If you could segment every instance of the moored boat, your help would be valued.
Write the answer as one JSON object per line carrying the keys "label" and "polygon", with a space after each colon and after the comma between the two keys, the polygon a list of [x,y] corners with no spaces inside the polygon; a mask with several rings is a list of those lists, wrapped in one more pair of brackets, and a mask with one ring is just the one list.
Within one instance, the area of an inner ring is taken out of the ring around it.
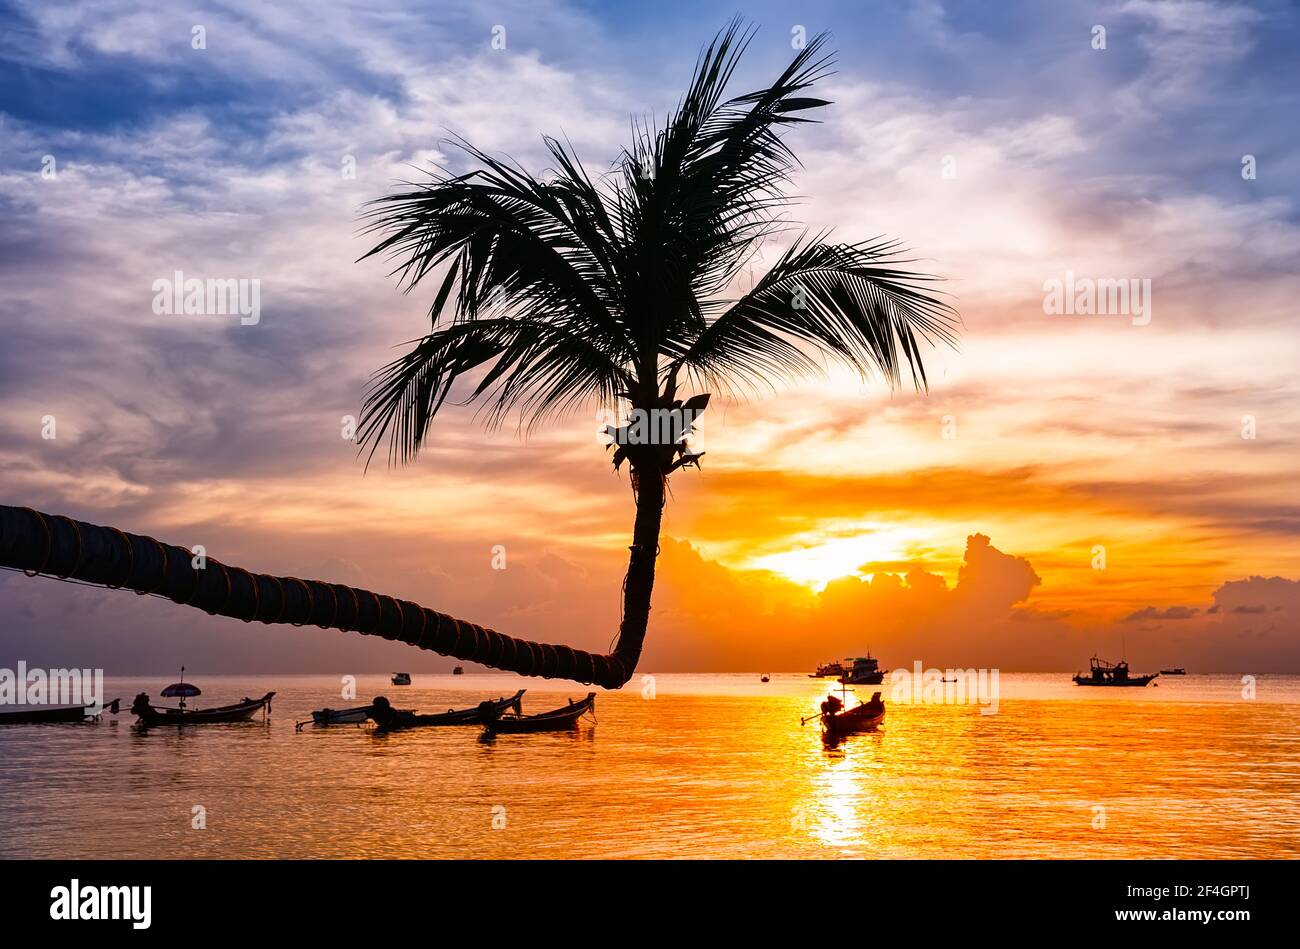
{"label": "moored boat", "polygon": [[577,703],[570,699],[568,705],[548,712],[525,716],[518,712],[513,715],[503,715],[484,721],[487,734],[508,733],[527,733],[576,729],[581,715],[593,710],[596,695],[593,691]]}
{"label": "moored boat", "polygon": [[[320,726],[326,726],[340,724],[362,724],[369,719],[370,706],[361,706],[345,709],[332,709],[328,708],[311,711],[311,723]],[[304,721],[295,723],[295,728],[299,730],[309,722]]]}
{"label": "moored boat", "polygon": [[1159,670],[1161,675],[1172,676],[1184,676],[1187,674],[1185,668],[1181,667],[1176,667],[1172,668]]}
{"label": "moored boat", "polygon": [[117,714],[119,710],[120,699],[116,699],[106,705],[98,706],[91,705],[55,706],[24,706],[11,709],[0,709],[0,725],[18,724],[71,723],[82,722],[106,712]]}
{"label": "moored boat", "polygon": [[[819,717],[826,738],[837,738],[849,734],[871,731],[875,730],[883,721],[885,714],[885,708],[880,692],[875,692],[869,702],[862,703],[851,709],[845,709],[843,700],[833,694],[829,695],[821,704]],[[803,719],[804,724],[811,719]]]}
{"label": "moored boat", "polygon": [[1090,673],[1086,676],[1077,673],[1072,679],[1078,686],[1092,686],[1143,687],[1158,677],[1158,673],[1135,676],[1130,675],[1129,667],[1126,660],[1113,664],[1095,656],[1090,659]]}
{"label": "moored boat", "polygon": [[411,683],[411,677],[409,673],[405,672],[397,672],[392,674],[391,679],[391,684],[395,686],[409,686]]}
{"label": "moored boat", "polygon": [[522,713],[522,698],[526,690],[520,689],[514,695],[485,701],[472,708],[458,710],[450,709],[443,713],[421,715],[411,711],[393,709],[387,698],[379,695],[367,709],[368,716],[376,722],[379,731],[392,731],[420,727],[433,727],[482,724],[512,708],[517,715]]}
{"label": "moored boat", "polygon": [[464,675],[465,670],[463,666],[458,666],[453,667],[455,668],[451,671],[453,675]]}
{"label": "moored boat", "polygon": [[158,707],[151,704],[147,693],[141,693],[136,696],[130,711],[137,716],[140,726],[164,725],[190,725],[228,723],[247,721],[260,709],[269,715],[271,708],[271,701],[276,692],[269,692],[259,699],[245,698],[237,703],[205,709]]}
{"label": "moored boat", "polygon": [[886,671],[880,669],[878,661],[869,654],[865,657],[857,657],[846,660],[851,664],[840,677],[840,681],[845,684],[855,685],[866,684],[873,685],[882,683]]}
{"label": "moored boat", "polygon": [[838,678],[845,674],[846,670],[842,663],[836,661],[818,665],[815,673],[809,675],[810,678],[820,678],[831,677]]}

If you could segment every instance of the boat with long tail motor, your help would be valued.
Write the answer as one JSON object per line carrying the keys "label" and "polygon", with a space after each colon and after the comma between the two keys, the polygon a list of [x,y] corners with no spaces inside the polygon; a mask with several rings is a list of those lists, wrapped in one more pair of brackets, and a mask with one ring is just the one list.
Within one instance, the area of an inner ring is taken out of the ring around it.
{"label": "boat with long tail motor", "polygon": [[525,716],[518,712],[513,715],[499,715],[484,722],[486,734],[509,733],[526,733],[569,730],[576,729],[580,718],[588,712],[594,712],[595,693],[588,693],[585,699],[575,702],[571,698],[568,705],[548,712]]}
{"label": "boat with long tail motor", "polygon": [[369,716],[378,726],[377,730],[386,732],[414,728],[484,724],[490,717],[498,716],[511,709],[517,714],[522,714],[522,698],[526,690],[521,688],[514,695],[485,701],[472,708],[458,710],[450,708],[447,712],[421,715],[414,712],[394,709],[385,696],[377,696],[368,710]]}
{"label": "boat with long tail motor", "polygon": [[120,699],[116,699],[105,705],[94,705],[88,704],[68,706],[23,706],[12,709],[0,709],[0,725],[58,723],[79,723],[98,716],[106,711],[116,715],[119,711]]}
{"label": "boat with long tail motor", "polygon": [[880,692],[875,692],[869,702],[862,703],[850,709],[846,709],[844,700],[831,693],[821,704],[819,714],[802,719],[800,724],[805,724],[814,719],[820,719],[824,734],[827,739],[837,739],[849,734],[873,731],[882,723],[885,715],[885,707]]}
{"label": "boat with long tail motor", "polygon": [[138,717],[138,724],[145,726],[167,725],[172,726],[230,723],[247,721],[260,710],[270,715],[272,699],[276,693],[272,691],[257,699],[246,697],[239,702],[233,704],[204,709],[162,707],[151,704],[147,693],[141,693],[136,696],[130,711]]}

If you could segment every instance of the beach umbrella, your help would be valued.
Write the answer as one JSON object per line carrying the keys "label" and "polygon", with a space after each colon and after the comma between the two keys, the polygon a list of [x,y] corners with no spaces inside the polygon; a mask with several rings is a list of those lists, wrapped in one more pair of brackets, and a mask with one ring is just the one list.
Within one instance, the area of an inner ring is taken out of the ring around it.
{"label": "beach umbrella", "polygon": [[197,696],[201,694],[200,688],[194,685],[182,682],[180,683],[174,683],[166,687],[161,691],[161,695],[165,697],[180,697],[184,698]]}
{"label": "beach umbrella", "polygon": [[183,681],[184,666],[181,666],[181,681],[166,686],[160,693],[163,697],[178,697],[182,699],[180,704],[184,707],[184,699],[201,695],[201,689],[195,685]]}

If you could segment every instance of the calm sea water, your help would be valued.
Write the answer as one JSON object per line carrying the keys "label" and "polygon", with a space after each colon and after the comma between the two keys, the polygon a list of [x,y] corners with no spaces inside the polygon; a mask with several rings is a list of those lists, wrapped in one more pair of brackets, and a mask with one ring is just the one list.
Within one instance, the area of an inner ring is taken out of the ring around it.
{"label": "calm sea water", "polygon": [[[597,723],[574,733],[481,739],[478,728],[427,729],[384,736],[357,726],[293,729],[314,708],[344,706],[337,678],[320,676],[205,678],[202,702],[220,704],[274,689],[278,693],[269,723],[139,731],[128,714],[85,725],[0,726],[0,857],[983,857],[1291,857],[1300,852],[1300,677],[1260,676],[1256,700],[1244,701],[1236,677],[1189,676],[1139,690],[1078,689],[1063,675],[1002,675],[999,713],[983,716],[977,707],[889,702],[884,728],[827,748],[815,723],[800,727],[800,717],[814,713],[828,683],[799,676],[660,675],[650,700],[639,685],[597,697]],[[541,711],[586,693],[581,687],[505,676],[418,676],[410,688],[393,688],[384,676],[360,677],[359,696],[388,695],[400,706],[438,712],[527,687],[525,711]],[[163,679],[109,679],[108,696],[156,695]],[[206,829],[193,828],[194,807],[204,808]]]}

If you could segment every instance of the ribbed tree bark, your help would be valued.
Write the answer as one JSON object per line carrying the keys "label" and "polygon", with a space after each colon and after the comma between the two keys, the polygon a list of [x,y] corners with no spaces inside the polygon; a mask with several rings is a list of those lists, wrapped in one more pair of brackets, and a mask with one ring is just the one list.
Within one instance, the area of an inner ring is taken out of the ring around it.
{"label": "ribbed tree bark", "polygon": [[633,473],[633,485],[636,496],[636,516],[628,569],[623,587],[623,612],[618,641],[612,655],[631,672],[637,667],[648,626],[665,495],[665,482],[657,467],[648,466]]}
{"label": "ribbed tree bark", "polygon": [[0,505],[0,566],[164,597],[218,615],[270,624],[312,625],[378,636],[460,659],[529,676],[567,679],[615,690],[630,680],[640,655],[647,625],[664,494],[662,478],[645,478],[638,493],[637,516],[625,590],[625,607],[618,641],[611,655],[600,655],[564,646],[519,639],[409,602],[348,585],[254,573],[207,558],[203,570],[192,567],[193,554],[185,548],[164,544],[153,538],[23,508]]}

